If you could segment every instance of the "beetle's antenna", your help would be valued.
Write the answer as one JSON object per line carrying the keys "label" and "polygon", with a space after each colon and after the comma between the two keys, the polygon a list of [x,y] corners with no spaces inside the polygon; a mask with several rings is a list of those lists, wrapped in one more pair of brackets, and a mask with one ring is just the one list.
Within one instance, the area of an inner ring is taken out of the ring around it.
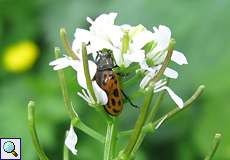
{"label": "beetle's antenna", "polygon": [[97,54],[95,60],[97,61],[99,56],[99,52],[97,50]]}

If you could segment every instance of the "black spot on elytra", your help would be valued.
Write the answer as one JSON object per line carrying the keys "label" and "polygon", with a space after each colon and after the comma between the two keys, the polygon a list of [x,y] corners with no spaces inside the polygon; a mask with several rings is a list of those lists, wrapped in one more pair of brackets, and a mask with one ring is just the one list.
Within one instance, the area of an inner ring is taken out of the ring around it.
{"label": "black spot on elytra", "polygon": [[118,89],[116,89],[118,88],[114,89],[113,93],[115,97],[118,97],[119,95]]}
{"label": "black spot on elytra", "polygon": [[113,81],[116,83],[114,84],[117,84],[117,80]]}
{"label": "black spot on elytra", "polygon": [[111,102],[114,107],[116,104],[115,98],[114,100],[112,97]]}
{"label": "black spot on elytra", "polygon": [[114,113],[119,113],[121,111],[119,110],[118,110],[114,108],[112,109]]}
{"label": "black spot on elytra", "polygon": [[121,101],[119,99],[118,103],[119,107],[121,105]]}

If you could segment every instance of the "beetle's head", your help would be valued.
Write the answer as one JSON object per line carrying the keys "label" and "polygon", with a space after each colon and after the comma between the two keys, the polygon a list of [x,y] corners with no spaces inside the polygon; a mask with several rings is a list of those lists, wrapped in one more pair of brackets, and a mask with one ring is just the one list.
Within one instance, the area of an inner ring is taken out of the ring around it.
{"label": "beetle's head", "polygon": [[98,55],[96,59],[96,62],[98,69],[99,70],[112,69],[114,65],[113,63],[112,52],[111,50],[104,49],[102,50],[99,52],[98,51]]}

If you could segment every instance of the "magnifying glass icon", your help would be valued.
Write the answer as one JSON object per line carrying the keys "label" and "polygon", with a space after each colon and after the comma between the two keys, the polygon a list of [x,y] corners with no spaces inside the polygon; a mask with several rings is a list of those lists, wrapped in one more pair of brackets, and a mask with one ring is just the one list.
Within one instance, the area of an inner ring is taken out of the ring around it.
{"label": "magnifying glass icon", "polygon": [[5,152],[10,153],[16,157],[18,156],[17,152],[15,150],[15,146],[13,142],[12,141],[8,141],[3,144],[3,148]]}

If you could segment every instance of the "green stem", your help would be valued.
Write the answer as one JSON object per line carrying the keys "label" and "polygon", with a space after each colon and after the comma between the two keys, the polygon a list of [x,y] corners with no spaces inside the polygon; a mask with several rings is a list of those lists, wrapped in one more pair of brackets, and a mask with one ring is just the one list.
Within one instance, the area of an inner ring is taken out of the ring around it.
{"label": "green stem", "polygon": [[61,28],[60,31],[60,37],[63,43],[64,47],[66,51],[69,56],[76,60],[80,58],[78,57],[77,56],[72,50],[70,46],[70,44],[68,40],[67,35],[65,28]]}
{"label": "green stem", "polygon": [[84,70],[86,82],[87,87],[95,103],[97,103],[96,94],[95,96],[94,90],[92,84],[91,78],[89,72],[88,60],[86,47],[85,43],[82,43],[82,57]]}
{"label": "green stem", "polygon": [[161,92],[159,96],[156,101],[156,102],[153,107],[152,107],[150,112],[147,117],[146,122],[147,123],[149,124],[145,126],[145,129],[143,129],[137,141],[133,150],[132,155],[134,156],[137,151],[139,148],[144,139],[145,136],[148,131],[152,131],[151,126],[152,128],[152,124],[148,122],[150,122],[153,121],[156,114],[160,107],[160,105],[164,97],[165,93],[166,92]]}
{"label": "green stem", "polygon": [[37,154],[40,160],[48,160],[48,158],[42,148],[39,142],[38,136],[37,134],[35,122],[35,103],[32,101],[31,100],[28,104],[28,125],[30,133],[32,137],[33,144],[35,148]]}
{"label": "green stem", "polygon": [[156,101],[156,103],[155,103],[147,117],[146,123],[147,121],[147,123],[153,121],[158,110],[159,110],[161,102],[162,102],[163,98],[164,98],[165,92],[161,92],[159,96]]}
{"label": "green stem", "polygon": [[203,92],[205,88],[205,87],[206,86],[203,85],[199,86],[195,93],[184,103],[184,107],[180,109],[179,107],[178,109],[178,107],[170,111],[154,122],[153,121],[154,126],[158,124],[162,119],[166,119],[163,121],[166,121],[174,116],[179,113],[190,107],[193,102],[199,97],[200,97]]}
{"label": "green stem", "polygon": [[[64,146],[63,149],[63,160],[69,160],[69,151],[65,144],[62,146]],[[67,133],[66,134],[67,136]]]}
{"label": "green stem", "polygon": [[212,148],[210,152],[205,158],[204,160],[211,160],[213,158],[216,151],[219,146],[221,139],[222,135],[220,133],[216,133],[214,137],[213,144]]}
{"label": "green stem", "polygon": [[137,140],[138,140],[140,134],[143,126],[145,122],[147,113],[148,113],[148,109],[152,99],[153,95],[153,91],[150,87],[150,89],[146,91],[146,95],[143,106],[141,108],[139,116],[137,120],[132,134],[128,142],[128,144],[125,148],[123,153],[118,157],[121,159],[129,159],[130,155],[132,152]]}
{"label": "green stem", "polygon": [[[74,126],[78,128],[88,135],[92,137],[100,142],[104,143],[104,139],[105,139],[102,135],[90,128],[80,120],[79,116],[77,114],[74,109],[69,96],[68,91],[65,75],[63,70],[58,70],[58,74],[59,80],[61,86],[62,94],[63,94],[65,107],[69,115],[71,120],[72,120]],[[57,46],[55,49],[55,56],[57,59],[60,55],[60,50]]]}
{"label": "green stem", "polygon": [[[164,118],[166,117],[167,118],[163,121],[166,121],[174,116],[179,113],[190,107],[192,103],[200,97],[203,92],[205,88],[205,86],[203,85],[199,86],[198,88],[192,96],[184,103],[184,107],[182,109],[176,108],[163,115],[163,116],[154,122],[146,124],[143,128],[143,130],[149,131],[150,132],[154,130],[156,125]],[[118,136],[120,137],[125,136],[129,136],[127,135],[133,134],[131,133],[135,130],[129,130],[121,132],[120,132]],[[149,126],[153,126],[152,127],[150,130]]]}
{"label": "green stem", "polygon": [[116,123],[116,119],[114,117],[112,121],[108,121],[107,124],[107,130],[105,142],[104,151],[104,160],[112,160],[115,155],[117,133]]}
{"label": "green stem", "polygon": [[[63,97],[64,97],[64,103],[67,111],[71,119],[75,118],[78,119],[79,119],[77,114],[74,110],[72,106],[70,98],[69,98],[67,85],[65,77],[64,72],[63,70],[58,70],[58,75],[61,88]],[[60,57],[59,56],[61,55],[61,52],[59,48],[57,47],[55,47],[55,55],[56,59]]]}
{"label": "green stem", "polygon": [[172,54],[174,49],[175,44],[175,40],[173,39],[172,38],[168,47],[168,52],[166,57],[163,63],[162,64],[161,68],[160,69],[156,75],[156,76],[148,83],[153,85],[150,87],[153,87],[156,82],[160,79],[168,65],[171,59]]}
{"label": "green stem", "polygon": [[74,121],[73,119],[72,123],[74,127],[76,127],[91,137],[97,140],[102,143],[106,142],[105,141],[105,137],[99,133],[92,129],[82,122],[80,121]]}

